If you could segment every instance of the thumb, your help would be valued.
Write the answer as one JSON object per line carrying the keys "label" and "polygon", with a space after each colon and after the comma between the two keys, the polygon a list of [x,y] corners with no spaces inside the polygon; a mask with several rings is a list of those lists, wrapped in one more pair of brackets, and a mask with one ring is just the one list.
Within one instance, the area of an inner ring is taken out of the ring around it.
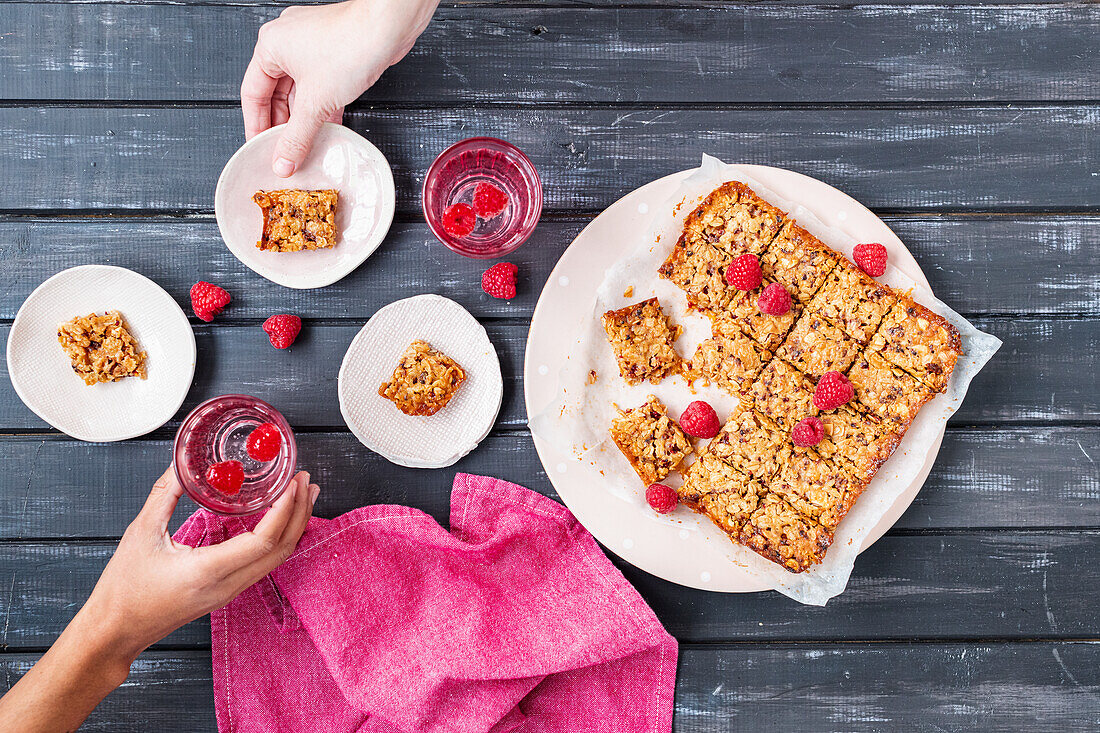
{"label": "thumb", "polygon": [[275,148],[273,164],[273,172],[280,177],[289,177],[299,168],[308,155],[314,140],[324,122],[329,115],[317,105],[308,103],[298,98],[292,106],[291,115]]}
{"label": "thumb", "polygon": [[182,494],[183,490],[176,477],[174,466],[170,465],[163,475],[156,481],[143,508],[139,514],[138,518],[145,527],[156,532],[164,531]]}

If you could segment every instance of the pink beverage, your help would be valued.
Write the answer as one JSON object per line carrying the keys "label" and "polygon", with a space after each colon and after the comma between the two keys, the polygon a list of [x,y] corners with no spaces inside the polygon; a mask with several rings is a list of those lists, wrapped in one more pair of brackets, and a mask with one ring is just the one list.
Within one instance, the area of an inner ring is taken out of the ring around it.
{"label": "pink beverage", "polygon": [[[422,203],[426,220],[436,237],[449,248],[468,257],[487,259],[503,257],[523,244],[533,231],[540,217],[542,205],[542,188],[540,179],[531,162],[518,148],[502,140],[486,137],[477,137],[458,142],[439,155],[427,172],[423,186]],[[501,214],[488,218],[478,218],[474,230],[466,236],[457,237],[445,230],[442,220],[444,210],[456,203],[472,204],[474,190],[479,182],[488,182],[507,194],[508,203]]]}
{"label": "pink beverage", "polygon": [[[283,416],[268,403],[247,395],[231,394],[214,398],[199,405],[186,418],[177,433],[174,445],[174,464],[177,477],[187,494],[199,505],[216,513],[230,515],[248,515],[269,506],[278,498],[288,485],[295,472],[296,460],[296,445],[292,430]],[[246,442],[253,430],[265,423],[275,424],[281,439],[278,453],[271,461],[254,460],[247,451]],[[206,480],[207,471],[213,464],[233,460],[241,462],[244,472],[244,480],[239,492],[231,494],[222,493]]]}

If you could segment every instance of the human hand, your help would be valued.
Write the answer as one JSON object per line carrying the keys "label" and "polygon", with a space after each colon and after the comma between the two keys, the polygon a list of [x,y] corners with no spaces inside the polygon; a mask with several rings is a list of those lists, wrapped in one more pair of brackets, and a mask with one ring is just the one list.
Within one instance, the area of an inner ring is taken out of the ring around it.
{"label": "human hand", "polygon": [[306,527],[320,487],[309,482],[309,473],[300,472],[251,532],[245,532],[217,545],[194,548],[173,542],[166,527],[183,491],[171,466],[155,483],[144,507],[126,531],[81,613],[86,623],[111,640],[111,646],[124,656],[127,665],[144,649],[181,626],[224,605],[279,566],[291,555]]}
{"label": "human hand", "polygon": [[429,22],[439,0],[350,0],[329,5],[290,7],[260,28],[257,43],[240,91],[247,139],[275,125],[287,123],[275,150],[272,163],[274,174],[285,178],[293,174],[306,157],[323,122],[341,122],[344,106],[358,98],[388,68],[406,55]]}

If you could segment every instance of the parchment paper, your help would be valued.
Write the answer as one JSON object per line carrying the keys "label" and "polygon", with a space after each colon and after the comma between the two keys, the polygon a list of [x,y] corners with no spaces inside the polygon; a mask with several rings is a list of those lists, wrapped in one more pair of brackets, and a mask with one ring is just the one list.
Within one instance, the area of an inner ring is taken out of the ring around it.
{"label": "parchment paper", "polygon": [[[627,408],[642,404],[648,394],[656,394],[676,417],[694,399],[708,400],[723,420],[737,404],[737,399],[714,386],[698,388],[693,392],[681,377],[667,378],[661,384],[629,386],[622,380],[601,323],[602,313],[655,296],[684,331],[675,346],[681,355],[690,358],[699,342],[710,337],[710,324],[704,316],[688,313],[686,297],[679,288],[655,274],[681,234],[684,219],[708,193],[726,181],[741,180],[763,198],[791,214],[797,222],[835,250],[849,257],[857,241],[843,230],[825,225],[814,213],[814,201],[790,201],[759,182],[744,169],[704,155],[702,164],[654,214],[651,230],[633,254],[608,269],[578,343],[578,347],[559,374],[561,398],[530,420],[532,431],[564,452],[598,461],[602,474],[599,490],[608,490],[638,511],[654,514],[645,504],[636,474],[610,441],[608,430],[617,405]],[[959,408],[972,379],[1002,345],[999,338],[983,333],[892,264],[878,280],[911,294],[915,300],[948,319],[961,333],[963,350],[946,391],[928,402],[916,417],[894,455],[886,462],[836,530],[834,540],[822,564],[796,575],[731,542],[730,556],[769,587],[805,604],[821,605],[844,590],[863,539],[919,474],[947,419]],[[681,478],[673,473],[665,483],[677,486]],[[596,370],[597,380],[589,385],[589,370]],[[634,292],[628,297],[623,294],[632,287]]]}

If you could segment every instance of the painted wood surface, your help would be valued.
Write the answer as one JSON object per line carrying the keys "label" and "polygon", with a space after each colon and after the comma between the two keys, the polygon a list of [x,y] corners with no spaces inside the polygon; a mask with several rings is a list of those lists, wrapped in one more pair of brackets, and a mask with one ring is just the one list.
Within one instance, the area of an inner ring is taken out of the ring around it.
{"label": "painted wood surface", "polygon": [[[956,9],[917,7],[902,10],[869,6],[826,8],[736,4],[709,8],[539,8],[475,7],[441,8],[414,50],[365,95],[363,102],[488,103],[762,103],[1026,100],[1094,100],[1100,98],[1100,76],[1094,71],[1100,48],[1100,16],[1086,5],[1039,8],[980,7]],[[236,101],[259,25],[279,15],[277,6],[0,4],[0,27],[25,29],[0,46],[0,64],[9,70],[0,80],[0,99],[128,101],[141,100]],[[118,44],[119,35],[132,27],[144,29]],[[43,46],[44,36],[61,41]]]}

